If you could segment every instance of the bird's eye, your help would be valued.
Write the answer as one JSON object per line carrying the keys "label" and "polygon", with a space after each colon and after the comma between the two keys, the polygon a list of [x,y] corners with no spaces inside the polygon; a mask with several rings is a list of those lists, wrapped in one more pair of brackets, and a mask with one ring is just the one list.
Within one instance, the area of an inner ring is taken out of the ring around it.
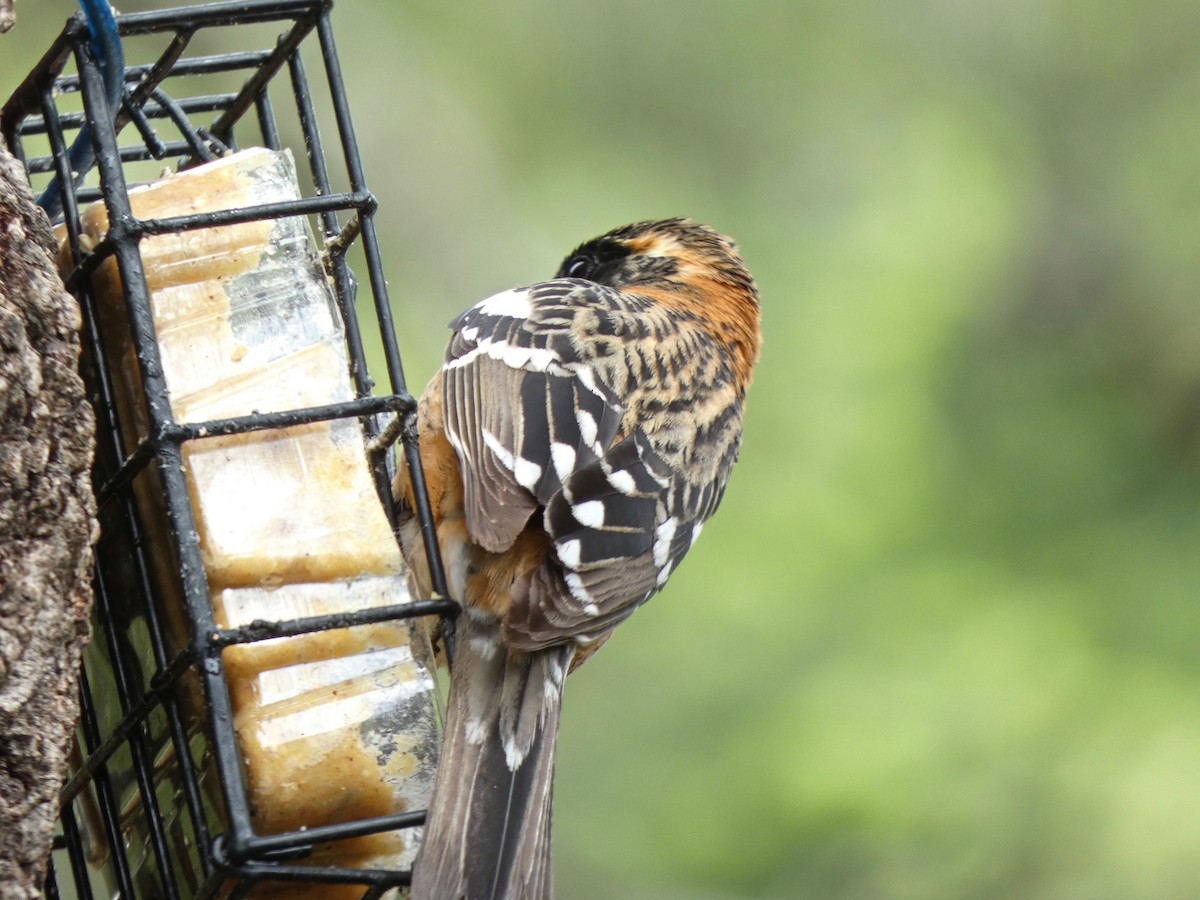
{"label": "bird's eye", "polygon": [[569,261],[565,268],[565,276],[571,278],[587,279],[591,272],[592,266],[592,260],[585,256],[578,256]]}

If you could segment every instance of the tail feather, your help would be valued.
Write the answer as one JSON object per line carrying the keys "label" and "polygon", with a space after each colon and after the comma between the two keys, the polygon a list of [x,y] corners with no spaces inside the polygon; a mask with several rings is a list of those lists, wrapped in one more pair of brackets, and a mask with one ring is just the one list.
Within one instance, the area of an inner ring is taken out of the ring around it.
{"label": "tail feather", "polygon": [[502,643],[499,620],[469,607],[460,619],[445,738],[429,818],[415,866],[412,900],[548,900],[552,895],[551,847],[550,836],[553,770],[563,682],[574,648],[558,647],[532,653],[509,652]]}

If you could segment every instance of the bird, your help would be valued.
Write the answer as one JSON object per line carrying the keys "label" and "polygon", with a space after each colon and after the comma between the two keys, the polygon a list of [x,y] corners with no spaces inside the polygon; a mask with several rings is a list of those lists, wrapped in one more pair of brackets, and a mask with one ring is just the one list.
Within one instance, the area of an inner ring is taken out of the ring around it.
{"label": "bird", "polygon": [[[663,587],[720,503],[741,444],[745,399],[761,349],[759,291],[733,240],[687,218],[665,218],[622,226],[581,244],[565,258],[553,279],[496,293],[453,319],[445,360],[417,401],[418,449],[449,591],[460,604],[441,757],[412,882],[412,900],[542,900],[552,897],[551,815],[554,757],[565,678],[606,641],[618,624]],[[412,477],[402,461],[393,482],[401,544],[423,597],[431,590],[431,576],[421,537]]]}

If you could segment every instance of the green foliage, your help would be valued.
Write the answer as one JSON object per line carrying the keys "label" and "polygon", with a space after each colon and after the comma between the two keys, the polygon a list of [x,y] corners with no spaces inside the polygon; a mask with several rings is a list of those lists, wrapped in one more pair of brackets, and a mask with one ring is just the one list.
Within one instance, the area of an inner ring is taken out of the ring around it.
{"label": "green foliage", "polygon": [[[338,6],[335,17],[370,180],[382,203],[382,233],[411,382],[421,384],[437,363],[449,318],[488,293],[548,276],[574,243],[628,220],[685,213],[736,236],[761,284],[768,332],[739,469],[722,511],[673,582],[571,681],[561,744],[556,825],[561,898],[1185,898],[1200,886],[1200,723],[1197,588],[1200,583],[1200,252],[1199,7],[1191,3],[862,4],[773,2],[439,4],[359,1]],[[8,85],[44,44],[28,38],[0,60]],[[18,6],[28,37],[52,4]]]}

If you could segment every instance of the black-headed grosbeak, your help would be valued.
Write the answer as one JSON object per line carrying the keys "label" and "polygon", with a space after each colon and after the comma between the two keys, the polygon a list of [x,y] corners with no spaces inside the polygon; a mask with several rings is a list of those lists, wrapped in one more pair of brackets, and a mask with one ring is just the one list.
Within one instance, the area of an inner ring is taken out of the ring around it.
{"label": "black-headed grosbeak", "polygon": [[[631,224],[583,244],[567,257],[553,280],[499,293],[454,319],[445,363],[422,394],[418,415],[420,452],[451,593],[462,603],[441,765],[414,875],[413,900],[544,899],[552,895],[550,833],[553,762],[564,677],[603,642],[617,625],[665,584],[722,498],[740,443],[745,395],[760,351],[760,314],[757,288],[731,241],[702,225],[672,219]],[[410,512],[401,523],[406,553],[426,593],[431,585],[417,525]],[[393,485],[403,509],[413,510],[412,486],[403,467]]]}

